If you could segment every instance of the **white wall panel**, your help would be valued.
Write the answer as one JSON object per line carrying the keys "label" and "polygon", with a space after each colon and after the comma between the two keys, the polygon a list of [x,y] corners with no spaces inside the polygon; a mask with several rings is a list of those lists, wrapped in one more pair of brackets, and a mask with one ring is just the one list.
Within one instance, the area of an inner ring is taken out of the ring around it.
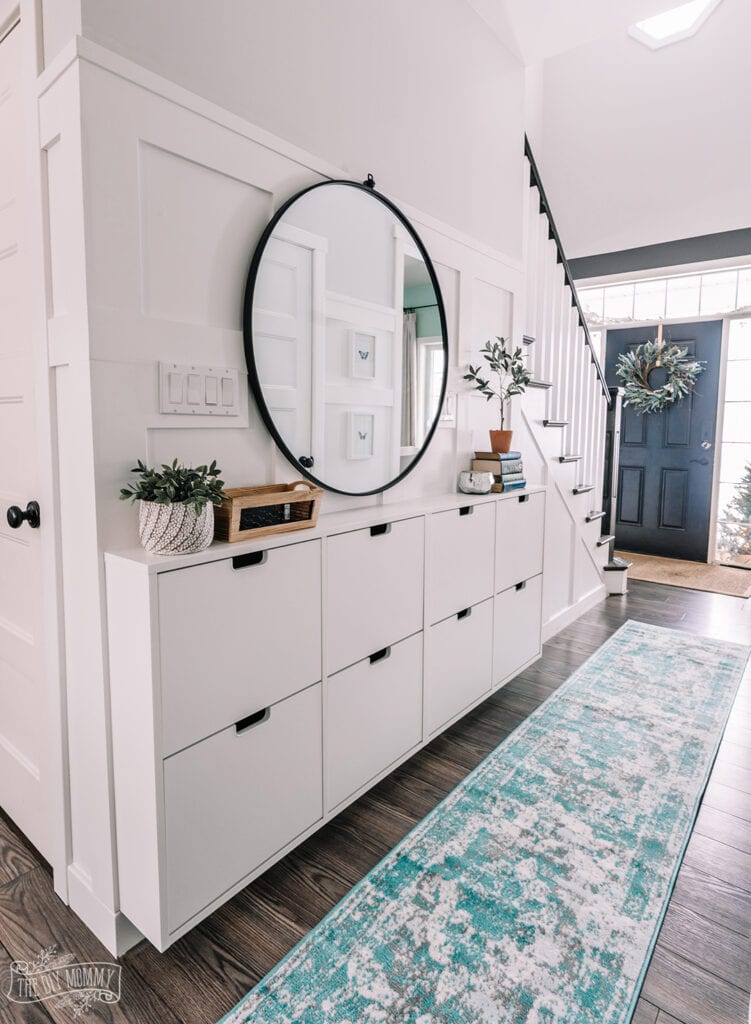
{"label": "white wall panel", "polygon": [[242,327],[242,299],[247,273],[248,256],[257,240],[257,226],[268,218],[271,198],[268,193],[217,169],[196,163],[180,155],[144,144],[140,151],[141,264],[143,279],[143,312],[148,316],[236,330]]}

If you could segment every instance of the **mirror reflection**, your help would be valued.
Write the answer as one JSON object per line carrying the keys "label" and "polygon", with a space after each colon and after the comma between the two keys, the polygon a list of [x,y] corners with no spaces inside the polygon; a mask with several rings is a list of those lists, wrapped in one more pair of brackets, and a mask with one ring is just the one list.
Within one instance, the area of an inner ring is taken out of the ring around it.
{"label": "mirror reflection", "polygon": [[441,299],[415,234],[374,192],[356,185],[333,182],[309,190],[297,197],[267,231],[255,257],[246,298],[246,349],[253,386],[265,419],[284,451],[304,472],[328,488],[352,494],[374,492],[390,486],[418,460],[438,418],[445,383],[446,355]]}

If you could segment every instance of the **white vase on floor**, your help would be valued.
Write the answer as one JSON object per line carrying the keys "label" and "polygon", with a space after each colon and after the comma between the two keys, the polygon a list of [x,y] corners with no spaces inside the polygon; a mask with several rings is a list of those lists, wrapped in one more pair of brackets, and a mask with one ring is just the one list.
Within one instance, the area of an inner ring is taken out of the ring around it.
{"label": "white vase on floor", "polygon": [[214,508],[212,503],[207,503],[200,512],[196,513],[193,505],[184,503],[162,504],[141,500],[139,510],[139,530],[141,543],[145,550],[153,554],[183,554],[199,552],[207,548],[212,543],[214,532]]}

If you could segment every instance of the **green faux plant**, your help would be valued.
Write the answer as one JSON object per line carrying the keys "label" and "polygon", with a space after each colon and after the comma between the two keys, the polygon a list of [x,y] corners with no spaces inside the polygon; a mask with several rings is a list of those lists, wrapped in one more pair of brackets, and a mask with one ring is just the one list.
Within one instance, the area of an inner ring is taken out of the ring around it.
{"label": "green faux plant", "polygon": [[165,505],[180,503],[192,505],[197,516],[208,503],[219,505],[225,496],[223,490],[224,482],[219,478],[220,470],[214,460],[210,466],[203,465],[195,468],[179,465],[176,458],[171,465],[162,464],[161,471],[147,467],[139,458],[137,465],[130,471],[140,475],[135,483],[121,489],[119,499],[133,501],[140,500]]}
{"label": "green faux plant", "polygon": [[475,388],[490,401],[495,398],[500,402],[500,430],[504,429],[506,403],[515,395],[524,394],[531,378],[522,356],[522,348],[511,349],[507,347],[507,340],[497,336],[495,342],[488,340],[480,351],[489,366],[490,370],[498,376],[498,384],[496,390],[492,387],[490,381],[481,375],[481,366],[474,367],[469,363],[468,370],[463,379],[472,382]]}

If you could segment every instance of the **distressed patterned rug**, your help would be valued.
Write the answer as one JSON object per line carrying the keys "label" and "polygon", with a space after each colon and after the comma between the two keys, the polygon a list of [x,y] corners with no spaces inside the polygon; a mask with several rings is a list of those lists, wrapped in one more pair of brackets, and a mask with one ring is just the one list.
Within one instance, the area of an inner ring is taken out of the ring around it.
{"label": "distressed patterned rug", "polygon": [[618,1024],[629,1021],[748,654],[746,647],[629,621],[518,728],[348,894],[222,1022],[230,1024]]}

